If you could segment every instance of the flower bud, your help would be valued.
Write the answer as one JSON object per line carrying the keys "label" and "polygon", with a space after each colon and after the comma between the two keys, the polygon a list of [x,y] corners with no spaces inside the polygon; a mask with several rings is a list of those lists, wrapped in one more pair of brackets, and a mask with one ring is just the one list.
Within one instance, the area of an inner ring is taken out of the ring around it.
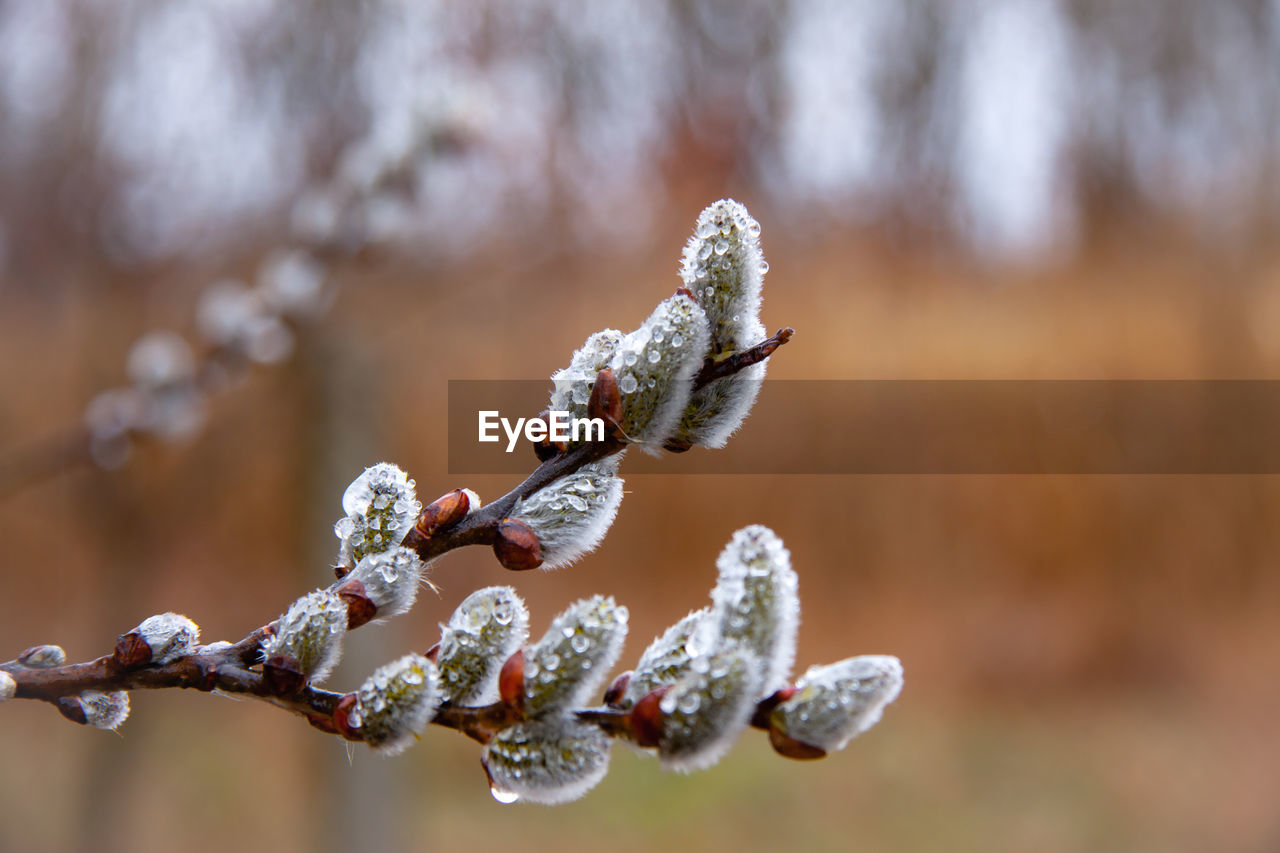
{"label": "flower bud", "polygon": [[812,667],[800,678],[792,695],[774,708],[769,717],[770,732],[827,753],[843,749],[851,739],[878,723],[884,708],[898,697],[903,684],[903,669],[896,657],[871,655],[851,658],[833,664]]}
{"label": "flower bud", "polygon": [[180,614],[169,612],[149,617],[134,629],[118,639],[115,657],[122,665],[131,666],[144,665],[148,663],[164,664],[188,655],[194,652],[199,638],[199,628],[192,620]]}
{"label": "flower bud", "polygon": [[627,630],[628,610],[614,602],[613,597],[596,596],[576,603],[556,617],[545,635],[527,652],[524,670],[524,710],[531,717],[551,710],[577,707],[599,688],[619,655]]}
{"label": "flower bud", "polygon": [[707,616],[709,609],[704,609],[690,613],[652,642],[642,655],[626,687],[618,706],[628,708],[640,699],[660,687],[673,685],[690,670],[694,655],[687,645],[697,626]]}
{"label": "flower bud", "polygon": [[47,644],[32,647],[24,651],[15,660],[24,667],[35,669],[52,668],[64,665],[67,659],[65,652],[60,646]]}
{"label": "flower bud", "polygon": [[539,544],[543,568],[556,568],[567,565],[597,547],[612,524],[623,495],[623,481],[616,473],[621,453],[584,466],[574,473],[554,481],[517,504],[510,517],[523,522],[531,528]]}
{"label": "flower bud", "polygon": [[647,453],[660,453],[662,443],[674,433],[690,398],[693,378],[701,367],[707,350],[708,335],[705,315],[691,298],[677,294],[661,302],[640,328],[628,334],[620,341],[609,365],[622,396],[622,430],[629,439],[640,444]]}
{"label": "flower bud", "polygon": [[702,211],[695,226],[695,231],[684,251],[681,274],[685,286],[706,314],[710,333],[710,357],[717,358],[743,350],[760,342],[765,336],[758,318],[760,306],[763,277],[768,268],[759,245],[760,226],[743,205],[729,198],[714,203]]}
{"label": "flower bud", "polygon": [[524,571],[538,568],[542,563],[541,546],[537,536],[527,522],[507,517],[498,524],[493,548],[495,555],[503,567],[515,571]]}
{"label": "flower bud", "polygon": [[78,696],[84,715],[86,724],[104,730],[116,730],[127,718],[130,711],[129,693],[122,691],[103,692],[93,691],[85,691]]}
{"label": "flower bud", "polygon": [[664,768],[687,772],[710,767],[719,760],[749,723],[761,686],[761,674],[756,656],[747,648],[735,644],[695,660],[690,672],[662,695],[659,704],[661,727],[658,745],[659,757]]}
{"label": "flower bud", "polygon": [[714,604],[711,618],[722,640],[738,640],[759,657],[762,668],[762,690],[767,694],[784,685],[794,659],[799,610],[796,576],[790,565],[790,555],[780,539],[767,527],[753,525],[736,532],[718,559],[719,578],[712,594]]}
{"label": "flower bud", "polygon": [[438,498],[424,508],[415,523],[415,529],[424,539],[428,539],[437,532],[453,527],[467,515],[470,509],[470,501],[466,490],[455,489]]}
{"label": "flower bud", "polygon": [[358,730],[367,744],[385,754],[393,755],[403,751],[423,732],[433,716],[440,700],[437,668],[424,656],[409,654],[376,670],[357,691],[355,705],[345,714],[345,725],[352,730]]}
{"label": "flower bud", "polygon": [[[759,224],[749,215],[745,207],[731,200],[720,200],[704,210],[696,223],[695,232],[684,252],[681,275],[690,293],[706,314],[710,331],[709,357],[717,361],[758,345],[767,337],[759,318],[763,273],[768,269],[759,246]],[[695,392],[681,419],[677,436],[680,441],[710,447],[722,447],[748,414],[760,390],[767,369],[763,361],[713,382]]]}
{"label": "flower bud", "polygon": [[339,593],[354,581],[363,585],[362,593],[374,605],[376,618],[384,619],[407,612],[413,606],[421,581],[425,565],[415,552],[407,548],[398,546],[390,550],[370,554],[361,559],[355,569],[344,578]]}
{"label": "flower bud", "polygon": [[554,411],[568,411],[574,419],[589,417],[588,406],[598,372],[608,367],[623,334],[617,330],[605,329],[591,335],[573,355],[569,366],[554,373],[551,378],[554,384],[549,408]]}
{"label": "flower bud", "polygon": [[16,682],[11,675],[6,672],[0,671],[0,702],[7,701],[15,696],[17,687]]}
{"label": "flower bud", "polygon": [[550,805],[577,800],[601,781],[608,771],[610,739],[597,727],[558,715],[539,720],[518,724],[502,730],[485,745],[481,760],[489,777],[493,797],[507,804],[520,799]]}
{"label": "flower bud", "polygon": [[307,682],[320,682],[331,672],[339,660],[348,618],[346,605],[336,593],[330,590],[317,590],[296,600],[280,618],[272,635],[263,642],[264,671],[271,670],[280,676],[279,693],[294,692]]}
{"label": "flower bud", "polygon": [[350,484],[343,496],[342,503],[347,516],[335,524],[334,533],[341,540],[339,563],[343,566],[352,567],[369,554],[387,551],[398,546],[414,525],[422,508],[415,495],[415,484],[402,469],[389,463],[381,463],[368,468]]}
{"label": "flower bud", "polygon": [[512,588],[495,586],[479,590],[470,594],[453,613],[447,625],[442,626],[442,636],[436,656],[442,690],[446,698],[455,704],[488,704],[498,699],[497,684],[498,674],[504,662],[523,645],[528,635],[528,614],[524,603]]}

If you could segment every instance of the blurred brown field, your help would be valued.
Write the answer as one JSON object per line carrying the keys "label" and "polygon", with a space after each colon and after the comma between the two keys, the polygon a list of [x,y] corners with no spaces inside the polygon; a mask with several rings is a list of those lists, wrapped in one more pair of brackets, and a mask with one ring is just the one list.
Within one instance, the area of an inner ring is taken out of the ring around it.
{"label": "blurred brown field", "polygon": [[[631,660],[653,634],[704,600],[727,535],[747,523],[768,523],[786,540],[801,578],[803,615],[798,668],[860,652],[900,655],[908,684],[879,727],[816,766],[780,760],[752,734],[717,768],[688,778],[669,776],[618,747],[611,776],[582,802],[560,808],[500,807],[489,800],[471,743],[437,730],[407,755],[387,762],[342,746],[259,704],[180,694],[135,695],[133,716],[118,737],[71,728],[45,706],[15,702],[0,733],[0,838],[12,850],[162,849],[178,837],[192,851],[242,844],[304,850],[325,830],[316,812],[407,813],[383,839],[491,847],[515,837],[531,851],[601,844],[632,851],[668,844],[749,849],[1270,850],[1280,841],[1275,766],[1280,766],[1279,655],[1280,480],[1266,476],[743,476],[633,476],[617,523],[599,551],[567,570],[510,577],[484,552],[450,554],[433,569],[439,588],[398,624],[359,633],[334,685],[354,684],[368,665],[435,641],[435,626],[474,587],[511,582],[529,599],[536,633],[569,600],[609,592],[632,609]],[[446,380],[548,376],[593,329],[636,324],[676,283],[674,256],[700,199],[672,212],[653,256],[568,256],[531,264],[511,255],[432,273],[377,263],[346,272],[338,304],[285,369],[260,372],[216,402],[208,430],[185,446],[148,448],[119,473],[72,471],[7,498],[0,522],[7,551],[0,644],[12,650],[56,640],[77,660],[103,653],[116,634],[153,612],[173,608],[198,619],[207,638],[239,636],[324,579],[342,484],[365,464],[391,458],[412,472],[424,497],[464,484],[495,497],[515,480],[489,476],[458,483],[445,472]],[[763,319],[798,331],[771,364],[771,378],[1269,378],[1280,372],[1278,261],[1264,248],[1229,268],[1168,232],[1101,248],[1053,266],[995,270],[933,252],[912,256],[861,235],[807,243],[785,218],[756,206],[771,264]],[[116,381],[126,342],[151,326],[182,325],[189,293],[179,288],[123,286],[9,298],[0,337],[4,435],[38,437],[71,420],[95,389]],[[351,799],[345,773],[370,780],[377,797]]]}

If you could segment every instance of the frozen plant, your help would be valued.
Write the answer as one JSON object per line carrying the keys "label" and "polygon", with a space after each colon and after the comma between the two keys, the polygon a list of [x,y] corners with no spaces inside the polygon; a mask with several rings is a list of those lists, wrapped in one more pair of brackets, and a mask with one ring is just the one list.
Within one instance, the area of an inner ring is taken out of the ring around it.
{"label": "frozen plant", "polygon": [[[798,580],[785,545],[770,529],[756,524],[735,532],[719,557],[709,604],[688,614],[648,644],[631,671],[609,678],[624,648],[629,611],[610,596],[587,596],[555,616],[537,641],[529,644],[529,612],[513,588],[484,588],[464,597],[426,652],[402,654],[347,693],[319,687],[335,670],[347,632],[408,612],[438,557],[463,546],[488,545],[502,566],[514,570],[564,566],[594,549],[608,531],[623,496],[619,465],[632,444],[650,453],[721,445],[748,413],[765,359],[791,337],[789,328],[766,338],[758,316],[763,265],[756,223],[737,202],[721,201],[704,210],[685,255],[682,286],[631,332],[597,331],[553,377],[552,405],[606,420],[606,435],[571,445],[544,443],[536,449],[541,462],[521,484],[487,505],[470,489],[454,489],[423,506],[408,472],[386,461],[360,471],[342,496],[334,580],[290,603],[278,618],[238,640],[201,644],[197,624],[176,612],[153,615],[119,637],[111,654],[70,666],[58,645],[36,645],[0,666],[0,699],[43,699],[73,722],[113,731],[127,718],[132,690],[182,687],[250,696],[303,717],[315,728],[390,755],[407,749],[431,725],[457,730],[481,744],[480,760],[495,799],[555,804],[581,797],[604,777],[616,739],[655,754],[663,768],[687,773],[714,765],[748,728],[765,730],[775,751],[792,758],[817,758],[838,750],[876,722],[902,689],[902,668],[895,658],[870,655],[812,668],[792,682],[799,616]],[[302,310],[314,299],[320,271],[303,255],[274,258],[267,284],[255,291],[229,285],[207,299],[201,325],[213,344],[254,354],[260,321]],[[153,406],[157,395],[138,388],[189,390],[196,363],[179,339],[160,335],[136,352],[129,367],[138,387],[104,409],[103,419],[128,432],[124,408]]]}

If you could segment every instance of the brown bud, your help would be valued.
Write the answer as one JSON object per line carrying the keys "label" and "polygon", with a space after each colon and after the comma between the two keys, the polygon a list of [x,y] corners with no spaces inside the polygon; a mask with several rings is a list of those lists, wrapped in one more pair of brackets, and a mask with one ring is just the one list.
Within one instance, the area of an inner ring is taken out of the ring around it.
{"label": "brown bud", "polygon": [[550,429],[549,410],[544,409],[535,419],[542,421],[546,427],[543,438],[534,443],[535,454],[540,461],[546,461],[552,458],[565,449],[564,443],[553,443],[549,437]]}
{"label": "brown bud", "polygon": [[123,668],[132,668],[142,666],[151,662],[153,653],[151,648],[138,631],[132,631],[118,636],[112,659],[114,664]]}
{"label": "brown bud", "polygon": [[336,579],[341,580],[354,569],[350,566],[339,564],[334,564],[333,569]]}
{"label": "brown bud", "polygon": [[516,519],[507,518],[498,523],[493,549],[496,556],[501,565],[509,570],[520,571],[535,569],[542,564],[541,548],[538,538],[530,526],[524,522]]}
{"label": "brown bud", "polygon": [[523,707],[524,693],[524,666],[525,662],[523,650],[518,650],[509,657],[500,670],[498,682],[499,696],[501,702],[509,707],[518,709]]}
{"label": "brown bud", "polygon": [[58,699],[56,705],[59,712],[67,719],[78,724],[84,725],[87,724],[87,716],[83,706],[78,697],[70,696],[65,696]]}
{"label": "brown bud", "polygon": [[623,415],[621,398],[617,383],[612,371],[606,368],[598,372],[588,402],[588,417],[602,419],[611,430],[618,428],[622,421]]}
{"label": "brown bud", "polygon": [[343,583],[336,591],[340,598],[347,605],[348,621],[347,626],[349,630],[353,630],[366,624],[377,615],[377,605],[368,597],[363,583],[357,579],[352,578]]}
{"label": "brown bud", "polygon": [[631,731],[636,743],[643,747],[655,747],[659,745],[661,738],[663,715],[660,705],[661,700],[671,687],[664,686],[656,689],[640,699],[631,711],[629,718]]}
{"label": "brown bud", "polygon": [[355,692],[344,695],[336,704],[332,715],[334,727],[338,733],[348,740],[357,741],[363,740],[360,730],[351,726],[349,720],[350,713],[354,709],[358,698]]}
{"label": "brown bud", "polygon": [[750,722],[751,726],[758,729],[766,730],[771,727],[770,717],[775,708],[795,694],[797,687],[789,686],[778,690],[758,703]]}
{"label": "brown bud", "polygon": [[612,683],[606,691],[604,697],[604,703],[608,706],[617,708],[628,686],[632,676],[632,672],[628,671],[619,675]]}
{"label": "brown bud", "polygon": [[820,748],[802,742],[782,733],[775,728],[770,728],[769,733],[770,742],[776,752],[782,756],[798,760],[812,760],[825,757],[826,751]]}
{"label": "brown bud", "polygon": [[263,665],[263,680],[267,689],[272,695],[281,696],[290,696],[297,693],[306,683],[306,676],[300,669],[296,660],[290,656],[284,655],[278,655],[268,658]]}
{"label": "brown bud", "polygon": [[691,299],[695,299],[693,292],[688,288],[684,286],[681,286],[676,289],[674,296],[684,296]]}
{"label": "brown bud", "polygon": [[424,508],[415,525],[416,532],[426,540],[436,533],[454,526],[466,516],[470,509],[470,502],[466,493],[460,489],[455,489],[438,498]]}
{"label": "brown bud", "polygon": [[307,722],[315,728],[327,734],[340,734],[332,717],[328,717],[323,715],[309,713],[304,716]]}
{"label": "brown bud", "polygon": [[424,653],[424,657],[433,662],[437,662],[441,645],[441,642],[436,642]]}
{"label": "brown bud", "polygon": [[693,447],[692,442],[682,438],[676,437],[671,437],[665,441],[663,447],[668,451],[674,453],[685,453]]}

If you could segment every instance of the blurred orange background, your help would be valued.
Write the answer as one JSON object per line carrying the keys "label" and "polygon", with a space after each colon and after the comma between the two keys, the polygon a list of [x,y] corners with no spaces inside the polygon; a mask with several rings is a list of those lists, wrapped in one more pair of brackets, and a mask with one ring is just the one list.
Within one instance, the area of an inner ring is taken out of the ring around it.
{"label": "blurred orange background", "polygon": [[[678,255],[702,206],[730,195],[759,219],[768,262],[763,321],[798,333],[770,362],[770,379],[1272,379],[1280,377],[1280,259],[1275,252],[1274,135],[1226,120],[1250,110],[1217,59],[1238,51],[1255,13],[1279,33],[1274,7],[1138,4],[992,4],[1051,17],[987,22],[917,11],[885,31],[915,47],[903,59],[888,40],[865,61],[885,79],[914,69],[934,95],[882,106],[873,191],[852,183],[831,200],[832,177],[785,172],[779,138],[817,131],[799,120],[799,30],[828,20],[884,33],[838,4],[652,4],[681,39],[663,48],[678,60],[657,131],[627,122],[635,91],[614,97],[585,83],[604,70],[624,80],[645,37],[599,11],[577,23],[566,5],[534,4],[521,20],[441,10],[408,45],[419,84],[474,92],[460,139],[429,151],[414,180],[453,191],[408,193],[403,224],[332,265],[338,297],[324,319],[299,330],[294,356],[211,399],[207,426],[186,442],[140,446],[121,470],[62,469],[3,496],[0,659],[40,642],[61,643],[74,661],[107,653],[117,634],[164,609],[194,617],[208,640],[240,637],[328,578],[342,488],[367,464],[390,459],[412,473],[424,500],[461,485],[496,498],[517,479],[489,476],[458,483],[446,471],[447,380],[549,377],[591,331],[635,327],[678,283]],[[1273,476],[753,476],[632,476],[614,528],[596,553],[557,573],[505,574],[485,549],[455,551],[433,566],[439,595],[425,594],[410,615],[354,634],[332,688],[351,689],[377,664],[435,642],[438,624],[473,588],[512,583],[529,601],[535,637],[570,600],[608,592],[632,611],[625,665],[662,629],[705,600],[719,550],[737,527],[763,522],[785,539],[801,580],[802,618],[797,669],[859,653],[896,654],[905,663],[906,688],[878,726],[821,763],[784,761],[753,731],[714,769],[685,778],[619,746],[608,778],[580,802],[550,809],[492,802],[472,742],[434,728],[407,754],[384,761],[259,704],[177,691],[138,692],[119,736],[72,727],[44,704],[11,701],[0,712],[0,850],[278,849],[661,848],[865,850],[1271,850],[1280,845],[1280,717],[1280,578],[1280,480]],[[306,126],[297,175],[246,208],[223,202],[214,155],[201,209],[160,143],[138,144],[158,163],[147,203],[172,232],[136,227],[126,252],[110,238],[149,162],[108,158],[96,116],[121,93],[94,81],[95,64],[139,60],[159,12],[133,8],[109,38],[90,35],[99,10],[84,2],[59,25],[79,37],[63,101],[23,135],[9,123],[0,216],[0,451],[10,463],[71,424],[98,390],[121,383],[130,342],[155,327],[193,334],[193,307],[208,281],[252,274],[265,253],[288,242],[291,201],[339,167],[342,151],[400,90],[342,83],[362,67],[349,57],[409,12],[393,3],[303,13],[267,3],[262,24],[185,5],[169,36],[218,45],[224,54],[172,60],[172,75],[200,61],[236,65],[231,107],[284,114]],[[1043,183],[999,168],[1000,143],[937,117],[1016,109],[1017,97],[994,83],[989,103],[946,80],[985,80],[958,45],[973,39],[983,57],[1040,43],[1045,19],[1076,52],[1058,62],[1063,75],[1106,47],[1135,63],[1131,39],[1164,46],[1142,73],[1116,73],[1129,90],[1105,111],[1083,80],[1087,108],[1068,111]],[[1150,124],[1149,135],[1240,133],[1225,163],[1123,141],[1094,127],[1128,127],[1144,80],[1162,104],[1207,87],[1212,116]],[[503,148],[504,134],[534,123],[502,99],[546,97],[538,192],[494,191],[478,175],[520,184],[526,144]],[[1013,215],[970,185],[975,175],[1054,193]],[[838,60],[824,85],[837,146],[854,146]],[[644,153],[597,196],[589,184],[610,169],[587,155],[599,146]],[[1197,167],[1211,171],[1165,198],[1142,181]],[[41,31],[10,5],[0,5],[3,39]],[[935,172],[929,149],[982,152]],[[129,130],[140,138],[185,123],[162,116]],[[265,105],[245,93],[276,80],[281,98]],[[1260,49],[1251,70],[1275,78],[1275,53]],[[625,43],[616,56],[593,53],[613,32]],[[160,86],[140,70],[115,86]],[[532,44],[568,46],[540,60]]]}

